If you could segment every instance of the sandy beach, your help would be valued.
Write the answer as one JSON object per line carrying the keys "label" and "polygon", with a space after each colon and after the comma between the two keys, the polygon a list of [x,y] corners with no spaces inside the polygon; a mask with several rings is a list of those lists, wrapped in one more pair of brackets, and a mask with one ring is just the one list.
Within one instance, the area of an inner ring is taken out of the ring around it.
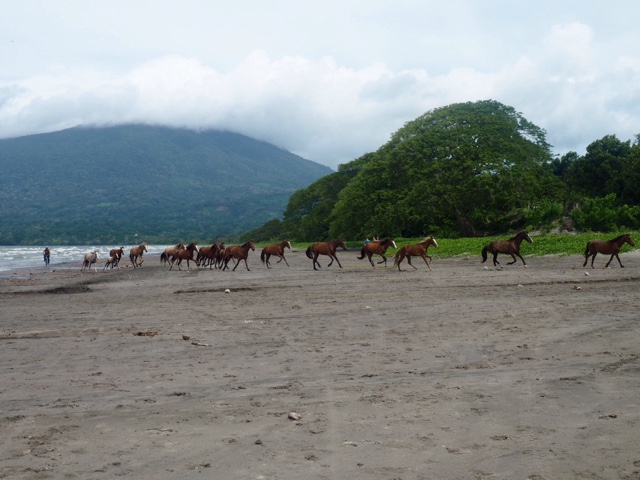
{"label": "sandy beach", "polygon": [[602,268],[608,259],[598,256],[595,269],[583,268],[581,256],[527,258],[528,269],[519,264],[498,269],[476,256],[433,260],[432,271],[415,259],[416,271],[404,263],[402,271],[356,259],[357,251],[338,252],[343,269],[321,257],[322,270],[315,271],[303,251],[286,252],[290,267],[281,262],[268,269],[259,262],[259,251],[249,253],[249,272],[242,263],[235,272],[204,269],[169,271],[153,256],[145,256],[143,268],[81,273],[78,268],[15,272],[0,280],[0,402],[1,412],[0,478],[41,479],[75,478],[110,479],[120,476],[160,479],[195,478],[238,479],[640,479],[640,256],[637,251],[620,255],[625,267]]}

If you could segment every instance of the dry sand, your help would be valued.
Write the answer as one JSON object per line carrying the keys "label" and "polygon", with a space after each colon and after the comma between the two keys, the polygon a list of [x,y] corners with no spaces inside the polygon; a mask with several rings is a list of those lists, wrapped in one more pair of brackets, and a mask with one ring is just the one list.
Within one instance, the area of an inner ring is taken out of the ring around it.
{"label": "dry sand", "polygon": [[[79,270],[22,273],[0,281],[0,395],[1,419],[0,478],[110,478],[121,476],[156,479],[197,478],[236,479],[587,479],[640,478],[640,255],[634,252],[622,255],[626,268],[602,268],[606,259],[599,256],[596,269],[583,269],[580,256],[528,258],[529,267],[484,268],[479,258],[434,259],[432,272],[416,260],[417,269],[402,272],[356,259],[356,251],[338,253],[344,268],[327,267],[327,257],[321,257],[322,269],[315,272],[302,251],[286,252],[291,267],[275,263],[270,271],[259,262],[258,251],[249,255],[250,273],[241,264],[235,272],[212,270],[168,271],[151,255],[140,269],[80,274]],[[291,411],[302,416],[298,421],[288,418]]]}

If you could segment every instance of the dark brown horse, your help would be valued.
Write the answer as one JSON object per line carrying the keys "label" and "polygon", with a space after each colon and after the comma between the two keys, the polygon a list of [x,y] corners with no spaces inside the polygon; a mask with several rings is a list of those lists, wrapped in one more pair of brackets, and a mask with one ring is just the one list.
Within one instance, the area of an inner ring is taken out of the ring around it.
{"label": "dark brown horse", "polygon": [[584,254],[585,256],[583,267],[587,266],[588,259],[591,255],[591,267],[594,268],[593,264],[596,256],[598,253],[605,254],[610,254],[611,256],[604,268],[607,268],[615,256],[618,261],[621,268],[624,268],[618,255],[622,246],[627,242],[631,247],[636,245],[629,234],[623,234],[609,241],[593,240],[587,243],[586,249]]}
{"label": "dark brown horse", "polygon": [[131,249],[129,257],[134,269],[139,267],[142,265],[143,259],[142,260],[143,253],[147,251],[147,243],[145,242],[136,247]]}
{"label": "dark brown horse", "polygon": [[341,269],[342,267],[336,255],[337,248],[340,247],[346,251],[347,249],[345,242],[342,240],[336,240],[328,242],[317,242],[309,246],[306,251],[306,255],[308,258],[313,260],[313,266],[314,270],[317,270],[316,266],[321,267],[317,260],[319,255],[326,255],[331,257],[331,262],[327,265],[330,267],[335,259]]}
{"label": "dark brown horse", "polygon": [[198,249],[197,244],[192,242],[187,246],[183,249],[177,250],[171,259],[171,264],[170,269],[171,271],[173,266],[177,259],[177,265],[179,270],[181,270],[181,264],[183,260],[187,260],[187,271],[190,271],[190,261],[195,261],[194,257],[194,253],[198,253]]}
{"label": "dark brown horse", "polygon": [[177,251],[186,249],[185,248],[184,244],[180,243],[174,246],[166,248],[160,255],[160,262],[165,265],[172,260]]}
{"label": "dark brown horse", "polygon": [[245,260],[245,265],[248,271],[250,271],[247,262],[248,254],[249,250],[255,251],[255,246],[253,241],[249,241],[241,246],[230,246],[225,249],[224,254],[224,264],[223,271],[227,269],[229,261],[233,258],[236,262],[234,267],[232,271],[236,269],[241,260]]}
{"label": "dark brown horse", "polygon": [[288,267],[289,265],[284,255],[285,248],[291,249],[291,245],[289,240],[284,240],[278,244],[271,244],[264,247],[261,253],[261,261],[266,264],[267,268],[271,268],[269,260],[270,256],[276,256],[280,258],[277,263],[280,263],[283,259]]}
{"label": "dark brown horse", "polygon": [[427,254],[428,248],[432,245],[437,248],[438,246],[436,239],[431,235],[418,244],[406,245],[399,249],[395,256],[394,263],[394,267],[397,265],[399,271],[402,271],[399,266],[406,256],[408,264],[417,270],[417,268],[411,264],[411,256],[421,257],[431,272],[430,264],[432,257]]}
{"label": "dark brown horse", "polygon": [[361,250],[361,254],[357,259],[364,259],[365,256],[367,256],[371,264],[375,269],[375,265],[372,259],[372,255],[379,255],[383,258],[379,263],[383,263],[387,266],[386,250],[391,246],[397,249],[397,245],[393,239],[388,238],[379,242],[371,242],[367,243],[363,246]]}
{"label": "dark brown horse", "polygon": [[483,264],[487,259],[487,251],[493,255],[493,260],[494,266],[500,265],[500,262],[496,259],[499,253],[511,255],[513,261],[506,264],[509,265],[513,264],[517,261],[516,256],[520,258],[526,267],[526,262],[519,252],[522,241],[525,240],[530,244],[533,242],[527,231],[520,231],[513,237],[505,241],[496,241],[492,242],[483,248],[482,252]]}
{"label": "dark brown horse", "polygon": [[217,269],[217,260],[221,252],[224,251],[224,244],[220,242],[216,242],[210,246],[201,247],[198,253],[196,260],[196,265],[206,267],[207,265],[211,269],[215,266]]}

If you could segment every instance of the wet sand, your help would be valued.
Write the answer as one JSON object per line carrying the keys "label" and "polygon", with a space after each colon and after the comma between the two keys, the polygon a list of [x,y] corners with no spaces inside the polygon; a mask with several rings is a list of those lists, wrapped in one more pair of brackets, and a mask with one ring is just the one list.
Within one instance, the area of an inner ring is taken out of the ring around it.
{"label": "wet sand", "polygon": [[151,255],[140,269],[80,274],[80,269],[23,272],[0,279],[0,397],[1,417],[0,478],[76,478],[109,479],[119,476],[161,479],[192,478],[249,479],[595,479],[640,478],[640,256],[637,251],[621,255],[625,267],[602,268],[607,260],[599,256],[594,270],[582,268],[582,257],[527,257],[528,268],[517,265],[496,269],[476,258],[434,259],[432,272],[416,260],[416,268],[401,272],[356,259],[356,251],[339,252],[343,270],[321,257],[322,270],[315,271],[302,251],[286,252],[291,267],[273,262],[272,270],[261,265],[257,251],[250,254],[248,272],[242,263],[235,272],[204,269],[168,271]]}

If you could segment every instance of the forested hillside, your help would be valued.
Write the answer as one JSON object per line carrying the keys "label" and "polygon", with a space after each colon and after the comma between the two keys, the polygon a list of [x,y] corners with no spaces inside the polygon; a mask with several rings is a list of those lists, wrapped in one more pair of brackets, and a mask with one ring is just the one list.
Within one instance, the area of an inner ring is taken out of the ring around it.
{"label": "forested hillside", "polygon": [[613,134],[592,142],[584,156],[569,152],[560,157],[553,154],[544,130],[531,123],[512,107],[489,100],[449,105],[429,112],[408,123],[392,135],[391,140],[376,151],[339,167],[337,172],[322,178],[291,196],[282,221],[275,220],[245,235],[258,240],[283,237],[298,241],[313,241],[332,238],[361,239],[372,236],[415,237],[433,234],[450,238],[494,234],[523,228],[544,230],[565,229],[604,231],[640,228],[640,142],[619,141]]}
{"label": "forested hillside", "polygon": [[140,241],[170,243],[192,239],[202,241],[233,236],[281,216],[293,192],[332,172],[329,168],[302,158],[272,145],[237,134],[217,131],[196,132],[188,130],[136,125],[105,128],[75,128],[54,133],[0,140],[0,244],[116,244]]}

